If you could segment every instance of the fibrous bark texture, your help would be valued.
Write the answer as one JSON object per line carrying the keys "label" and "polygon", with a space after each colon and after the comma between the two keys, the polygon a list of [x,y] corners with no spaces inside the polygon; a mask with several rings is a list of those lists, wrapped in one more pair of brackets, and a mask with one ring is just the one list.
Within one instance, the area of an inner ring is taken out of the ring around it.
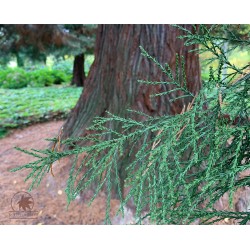
{"label": "fibrous bark texture", "polygon": [[[154,63],[148,59],[142,56],[139,47],[140,45],[152,56],[156,58],[161,64],[168,63],[175,73],[176,57],[176,53],[185,57],[185,69],[187,77],[187,86],[192,93],[198,92],[201,86],[199,58],[195,52],[187,52],[196,48],[196,45],[186,47],[183,40],[176,38],[182,33],[177,29],[169,25],[99,25],[97,33],[97,37],[95,51],[95,59],[85,83],[84,90],[78,102],[64,125],[64,137],[74,136],[72,137],[83,136],[87,132],[86,128],[90,126],[94,117],[105,115],[105,110],[118,115],[126,116],[126,108],[138,110],[154,116],[180,113],[184,104],[190,101],[184,98],[174,102],[170,102],[169,99],[174,97],[176,93],[155,97],[149,97],[153,94],[163,92],[168,90],[168,85],[149,85],[139,84],[137,80],[167,81],[168,79]],[[193,30],[193,25],[185,25],[186,29]]]}

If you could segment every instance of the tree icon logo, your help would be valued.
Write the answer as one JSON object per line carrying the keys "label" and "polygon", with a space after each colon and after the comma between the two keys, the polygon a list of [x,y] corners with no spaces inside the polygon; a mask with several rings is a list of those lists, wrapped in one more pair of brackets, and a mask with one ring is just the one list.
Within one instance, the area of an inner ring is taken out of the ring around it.
{"label": "tree icon logo", "polygon": [[19,204],[19,210],[22,209],[25,211],[26,211],[26,209],[30,210],[33,209],[29,206],[34,204],[35,203],[31,200],[29,200],[33,198],[31,197],[25,197],[23,194],[21,198],[20,201],[16,202]]}
{"label": "tree icon logo", "polygon": [[29,193],[25,192],[22,191],[15,194],[12,199],[11,205],[13,210],[16,211],[30,211],[32,210],[34,205],[34,201],[32,197]]}
{"label": "tree icon logo", "polygon": [[32,210],[34,206],[34,202],[33,198],[29,193],[22,191],[21,192],[17,192],[12,198],[11,203],[12,211],[9,212],[10,218],[13,219],[32,219],[37,217],[38,212],[36,211],[32,211]]}

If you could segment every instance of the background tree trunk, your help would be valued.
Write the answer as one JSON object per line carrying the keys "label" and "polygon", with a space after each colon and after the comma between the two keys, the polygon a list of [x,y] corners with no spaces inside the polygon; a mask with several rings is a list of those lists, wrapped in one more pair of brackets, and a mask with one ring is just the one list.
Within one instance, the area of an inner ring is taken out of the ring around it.
{"label": "background tree trunk", "polygon": [[[188,53],[188,50],[197,48],[196,45],[188,47],[184,46],[184,41],[177,38],[182,32],[169,25],[99,25],[97,35],[95,51],[95,59],[85,83],[85,88],[78,102],[64,125],[64,138],[71,136],[75,137],[82,136],[88,132],[86,129],[91,123],[94,117],[99,116],[104,116],[106,111],[122,116],[126,116],[126,109],[130,108],[141,111],[154,116],[179,113],[182,109],[184,103],[191,100],[180,99],[174,102],[169,102],[169,99],[174,97],[175,93],[165,96],[150,98],[151,94],[162,92],[167,90],[167,85],[158,85],[156,86],[140,84],[136,81],[141,79],[154,81],[167,80],[166,77],[156,65],[141,55],[139,47],[140,45],[151,55],[156,58],[161,64],[168,63],[173,70],[175,70],[176,57],[176,53],[184,56],[186,62],[185,67],[187,78],[187,85],[190,91],[194,93],[200,90],[201,84],[199,58],[195,52]],[[192,25],[185,25],[185,28],[192,30]]]}
{"label": "background tree trunk", "polygon": [[17,66],[20,67],[24,67],[24,61],[22,57],[20,56],[18,52],[15,53],[17,61]]}
{"label": "background tree trunk", "polygon": [[78,87],[83,87],[84,85],[85,78],[84,65],[84,55],[83,53],[76,56],[75,55],[73,67],[73,72],[72,85],[76,85]]}

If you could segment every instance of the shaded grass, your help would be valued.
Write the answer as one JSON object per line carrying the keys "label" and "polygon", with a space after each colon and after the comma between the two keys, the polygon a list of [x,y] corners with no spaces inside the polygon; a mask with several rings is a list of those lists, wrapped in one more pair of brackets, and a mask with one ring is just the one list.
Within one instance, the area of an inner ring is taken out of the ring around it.
{"label": "shaded grass", "polygon": [[75,105],[82,91],[82,88],[70,87],[48,87],[44,88],[34,88],[12,89],[0,89],[0,138],[7,134],[7,130],[11,128],[15,128],[30,124],[36,122],[48,120],[57,117],[61,118],[65,118],[69,112]]}

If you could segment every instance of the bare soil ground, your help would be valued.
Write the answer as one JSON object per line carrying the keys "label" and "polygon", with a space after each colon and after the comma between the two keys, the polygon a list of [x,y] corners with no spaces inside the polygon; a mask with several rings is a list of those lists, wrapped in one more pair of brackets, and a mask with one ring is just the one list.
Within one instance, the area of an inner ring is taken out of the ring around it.
{"label": "bare soil ground", "polygon": [[[61,126],[63,125],[63,121],[53,121],[50,122],[32,125],[26,128],[14,130],[10,135],[0,140],[0,224],[92,224],[103,224],[105,217],[105,194],[101,193],[89,207],[82,197],[75,200],[66,211],[67,202],[64,190],[66,185],[67,176],[70,166],[70,159],[65,159],[59,163],[55,163],[53,167],[54,177],[50,174],[46,175],[39,187],[30,192],[34,201],[34,206],[32,211],[37,211],[39,216],[35,219],[9,219],[9,211],[12,211],[11,204],[11,200],[15,193],[22,191],[27,191],[30,185],[30,181],[24,182],[25,178],[29,172],[25,170],[12,173],[8,170],[33,161],[33,157],[23,153],[14,149],[15,146],[28,149],[32,148],[39,149],[44,149],[48,147],[48,141],[43,139],[57,136]],[[235,210],[240,211],[245,211],[249,208],[250,192],[249,188],[243,188],[236,192],[234,199]],[[129,224],[134,222],[133,214],[132,210],[126,208],[125,219],[115,215],[119,205],[119,200],[112,200],[111,209],[112,220],[113,224]],[[216,209],[228,209],[228,196],[226,195],[216,203]],[[235,221],[226,220],[218,224],[235,224]]]}
{"label": "bare soil ground", "polygon": [[[5,138],[0,140],[0,224],[103,224],[105,216],[105,194],[100,194],[90,207],[81,198],[72,203],[67,212],[66,208],[67,204],[66,197],[64,190],[66,184],[69,161],[68,158],[53,166],[54,177],[49,173],[41,183],[39,187],[30,192],[34,202],[34,206],[32,211],[38,211],[38,219],[9,219],[9,211],[12,211],[11,204],[11,200],[15,193],[22,191],[27,191],[30,185],[30,181],[24,182],[25,178],[29,172],[25,170],[12,173],[8,171],[15,167],[31,162],[34,158],[14,149],[15,146],[28,149],[33,148],[40,149],[44,149],[48,147],[48,142],[43,139],[57,136],[59,130],[64,121],[54,121],[50,122],[33,125],[23,129],[18,129]],[[114,215],[119,203],[117,200],[112,200],[112,214]]]}

